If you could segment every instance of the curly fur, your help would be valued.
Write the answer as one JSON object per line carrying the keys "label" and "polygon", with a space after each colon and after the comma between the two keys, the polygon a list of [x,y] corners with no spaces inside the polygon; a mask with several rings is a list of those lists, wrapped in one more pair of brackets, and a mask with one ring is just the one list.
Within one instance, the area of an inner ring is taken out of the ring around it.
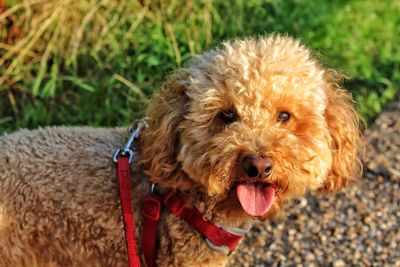
{"label": "curly fur", "polygon": [[[294,39],[278,36],[265,38],[228,41],[221,47],[194,58],[187,67],[172,74],[152,101],[148,111],[149,127],[143,131],[138,147],[139,153],[138,159],[132,165],[134,175],[133,202],[137,239],[141,240],[142,218],[140,213],[143,197],[150,192],[149,180],[163,188],[180,190],[190,204],[201,211],[207,219],[230,226],[247,227],[255,220],[243,211],[234,192],[235,184],[243,179],[239,162],[246,155],[270,156],[274,164],[273,171],[268,180],[278,191],[271,209],[259,219],[267,219],[279,213],[286,201],[310,191],[335,192],[357,179],[361,172],[360,154],[362,147],[357,114],[351,104],[351,96],[339,87],[336,72],[323,69],[312,57],[309,50]],[[0,137],[0,266],[126,266],[127,260],[116,182],[115,167],[111,160],[112,151],[126,139],[122,129],[65,128],[61,127],[19,132]],[[157,259],[158,266],[220,266],[226,264],[227,257],[208,248],[199,234],[183,221],[164,210],[159,227],[159,239],[160,247]],[[220,114],[227,110],[235,111],[238,119],[229,125],[222,123]],[[277,122],[277,115],[283,111],[289,112],[292,118],[286,123]]]}

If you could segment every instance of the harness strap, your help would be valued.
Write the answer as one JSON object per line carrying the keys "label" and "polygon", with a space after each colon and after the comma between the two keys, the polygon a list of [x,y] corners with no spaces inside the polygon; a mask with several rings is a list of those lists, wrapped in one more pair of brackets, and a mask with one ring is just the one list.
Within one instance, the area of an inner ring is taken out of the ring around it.
{"label": "harness strap", "polygon": [[191,225],[209,241],[215,246],[221,248],[221,251],[227,250],[227,254],[234,249],[234,248],[244,235],[238,235],[228,231],[204,219],[200,212],[194,208],[188,208],[184,200],[175,191],[170,191],[164,199],[164,205],[174,214],[182,218]]}
{"label": "harness strap", "polygon": [[117,156],[117,166],[119,187],[121,204],[124,225],[125,231],[125,236],[127,248],[129,264],[129,267],[140,267],[140,261],[138,256],[137,251],[134,233],[134,224],[132,211],[131,200],[131,177],[130,170],[129,157],[125,156]]}
{"label": "harness strap", "polygon": [[144,256],[146,262],[148,267],[156,267],[155,261],[157,256],[158,247],[157,236],[157,227],[161,212],[162,208],[162,201],[161,196],[153,192],[145,198],[143,205],[142,211],[144,219],[143,231],[142,236],[142,248]]}
{"label": "harness strap", "polygon": [[[155,261],[157,256],[157,226],[160,216],[162,210],[163,204],[174,214],[182,218],[196,229],[201,234],[205,237],[206,244],[212,249],[229,254],[241,239],[245,232],[240,229],[235,228],[225,229],[204,219],[200,212],[195,208],[189,208],[183,199],[174,191],[170,191],[164,198],[156,193],[152,189],[152,193],[145,198],[142,209],[144,220],[142,239],[142,248],[145,260],[148,267],[156,267]],[[145,126],[145,121],[137,125],[135,129],[131,129],[131,135],[127,143],[123,148],[119,148],[114,155],[113,159],[117,164],[118,180],[121,206],[125,231],[125,236],[129,263],[129,267],[140,267],[140,260],[138,254],[134,233],[135,230],[132,209],[131,196],[131,179],[130,164],[135,154],[131,147],[140,132],[141,128]]]}

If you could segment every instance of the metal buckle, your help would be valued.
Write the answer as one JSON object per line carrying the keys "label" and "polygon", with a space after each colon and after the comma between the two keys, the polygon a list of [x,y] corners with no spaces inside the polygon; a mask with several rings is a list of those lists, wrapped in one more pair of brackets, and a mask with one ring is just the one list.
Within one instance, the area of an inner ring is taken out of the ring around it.
{"label": "metal buckle", "polygon": [[129,163],[131,163],[133,159],[135,154],[133,150],[130,149],[129,151],[124,151],[126,150],[121,149],[121,147],[118,147],[116,152],[113,157],[113,162],[116,163],[117,163],[118,157],[121,156],[129,156]]}
{"label": "metal buckle", "polygon": [[231,251],[230,250],[227,246],[218,246],[213,243],[207,238],[205,238],[205,241],[208,247],[218,252],[224,253],[226,255],[230,255]]}
{"label": "metal buckle", "polygon": [[135,153],[131,148],[133,143],[137,138],[138,137],[140,132],[143,128],[148,126],[147,122],[147,118],[145,118],[138,122],[134,128],[130,127],[128,131],[131,133],[130,137],[124,147],[118,147],[117,150],[113,156],[113,160],[116,164],[118,156],[130,157],[129,158],[129,163],[131,163],[135,155]]}

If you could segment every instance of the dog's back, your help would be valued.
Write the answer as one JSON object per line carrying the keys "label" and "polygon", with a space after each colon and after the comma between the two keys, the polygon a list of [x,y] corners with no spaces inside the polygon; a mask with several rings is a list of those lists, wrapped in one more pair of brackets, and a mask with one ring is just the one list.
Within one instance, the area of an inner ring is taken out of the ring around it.
{"label": "dog's back", "polygon": [[[80,265],[90,261],[92,266],[97,255],[107,253],[106,249],[115,244],[124,244],[122,227],[115,176],[115,171],[111,157],[116,147],[125,141],[125,132],[121,129],[106,129],[53,127],[32,131],[24,130],[0,137],[0,266],[47,266],[63,264],[74,265],[68,259],[80,259]],[[104,258],[118,258],[118,249],[113,249],[114,256]],[[99,262],[100,264],[113,265],[113,263]],[[114,240],[117,236],[123,240]]]}

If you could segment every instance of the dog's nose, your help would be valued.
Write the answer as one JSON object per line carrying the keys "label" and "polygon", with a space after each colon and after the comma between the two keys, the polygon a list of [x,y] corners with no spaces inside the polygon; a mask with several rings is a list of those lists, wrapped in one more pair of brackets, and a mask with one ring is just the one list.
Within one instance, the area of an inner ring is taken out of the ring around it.
{"label": "dog's nose", "polygon": [[251,178],[265,179],[266,178],[271,174],[272,170],[272,161],[267,157],[259,157],[245,156],[242,162],[242,166],[246,175]]}

